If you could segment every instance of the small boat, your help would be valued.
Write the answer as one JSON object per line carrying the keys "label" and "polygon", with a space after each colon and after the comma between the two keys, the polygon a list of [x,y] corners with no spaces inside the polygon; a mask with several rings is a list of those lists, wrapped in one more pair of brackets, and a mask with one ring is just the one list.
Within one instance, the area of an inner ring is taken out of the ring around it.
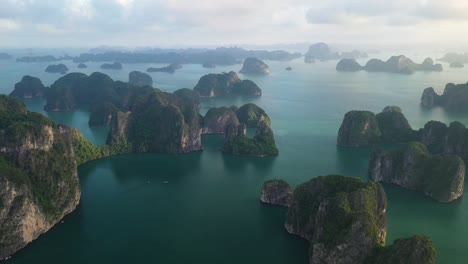
{"label": "small boat", "polygon": [[163,181],[164,184],[168,184],[170,182],[166,181]]}

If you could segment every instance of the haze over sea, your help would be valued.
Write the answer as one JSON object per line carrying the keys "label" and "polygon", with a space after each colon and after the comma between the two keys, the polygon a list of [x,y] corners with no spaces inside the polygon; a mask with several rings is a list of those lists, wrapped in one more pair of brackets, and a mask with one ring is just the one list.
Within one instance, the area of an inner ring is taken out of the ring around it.
{"label": "haze over sea", "polygon": [[[468,69],[453,69],[443,62],[444,72],[416,72],[411,75],[366,72],[340,73],[335,70],[337,60],[306,65],[301,58],[290,62],[266,61],[272,71],[269,76],[239,76],[255,81],[264,92],[261,98],[229,98],[204,100],[200,111],[203,115],[210,107],[237,105],[253,102],[264,108],[270,117],[280,153],[276,158],[244,158],[221,154],[219,149],[222,144],[222,136],[203,136],[204,151],[185,155],[142,154],[117,156],[87,163],[79,167],[82,193],[80,206],[60,224],[21,251],[7,263],[216,263],[291,263],[308,264],[308,243],[284,231],[285,209],[262,205],[259,201],[260,187],[266,179],[281,178],[295,186],[318,175],[337,174],[367,178],[367,164],[371,148],[336,148],[336,136],[344,114],[350,110],[367,110],[379,112],[387,105],[400,106],[413,128],[421,128],[428,120],[437,120],[447,123],[457,120],[468,126],[468,116],[449,114],[438,108],[426,110],[420,108],[419,103],[423,89],[432,86],[440,94],[447,83],[467,83]],[[419,233],[428,235],[435,241],[438,264],[457,264],[468,263],[468,201],[465,197],[448,204],[438,203],[420,193],[385,184],[388,200],[388,244],[398,237],[408,237]],[[209,69],[189,64],[172,74],[153,73],[154,86],[170,93],[180,88],[193,88],[201,76],[206,74],[240,70],[241,65],[225,66]],[[19,63],[12,60],[0,60],[0,93],[9,94],[24,74],[39,77],[45,85],[50,85],[62,75],[45,73],[44,69],[51,63]],[[107,133],[106,127],[90,128],[87,123],[89,114],[85,110],[72,113],[44,113],[42,100],[27,100],[28,109],[46,114],[54,120],[77,128],[94,144],[104,144]],[[123,64],[123,70],[100,70],[101,63],[87,63],[88,69],[78,70],[75,63],[65,61],[71,72],[80,71],[88,74],[99,70],[118,80],[128,81],[128,72],[135,70],[145,71],[150,66],[166,66],[157,64]],[[420,63],[425,58],[412,54],[404,54]],[[371,54],[371,57],[386,59],[392,54]],[[361,65],[368,59],[360,59]],[[292,71],[284,70],[291,65]]]}

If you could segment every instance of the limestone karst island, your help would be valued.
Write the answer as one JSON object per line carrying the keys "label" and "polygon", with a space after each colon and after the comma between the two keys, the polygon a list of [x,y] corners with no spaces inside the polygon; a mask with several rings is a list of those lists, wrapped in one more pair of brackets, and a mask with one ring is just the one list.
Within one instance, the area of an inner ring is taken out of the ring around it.
{"label": "limestone karst island", "polygon": [[251,1],[242,0],[168,1],[124,0],[0,0],[0,264],[126,264],[130,263],[211,264],[468,264],[468,204],[465,189],[468,158],[468,60],[468,2],[462,1],[289,0]]}

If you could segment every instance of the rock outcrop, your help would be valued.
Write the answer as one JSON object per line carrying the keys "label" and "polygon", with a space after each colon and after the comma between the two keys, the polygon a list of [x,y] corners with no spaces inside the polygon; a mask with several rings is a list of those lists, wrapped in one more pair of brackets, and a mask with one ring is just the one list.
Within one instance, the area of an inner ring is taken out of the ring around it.
{"label": "rock outcrop", "polygon": [[241,68],[240,73],[247,74],[266,75],[268,75],[270,72],[268,65],[263,62],[263,61],[256,58],[249,57],[251,58],[245,58],[242,69]]}
{"label": "rock outcrop", "polygon": [[237,108],[236,114],[238,118],[240,123],[242,123],[246,124],[247,128],[255,128],[259,126],[264,122],[265,122],[269,127],[271,123],[270,119],[264,110],[255,104],[251,103],[247,103],[249,104],[245,104],[238,109]]}
{"label": "rock outcrop", "polygon": [[11,96],[22,99],[30,98],[41,97],[43,96],[45,92],[45,88],[40,79],[38,78],[27,75],[25,75],[20,82],[16,83],[13,92],[10,93],[10,97]]}
{"label": "rock outcrop", "polygon": [[429,237],[421,235],[417,235],[410,238],[402,239],[398,239],[390,246],[377,248],[374,254],[366,260],[366,264],[383,264],[406,263],[435,264],[436,262],[436,251],[432,241]]}
{"label": "rock outcrop", "polygon": [[337,71],[356,71],[363,70],[371,72],[386,72],[404,74],[411,74],[417,71],[442,71],[443,69],[442,64],[434,64],[434,61],[430,58],[425,59],[422,64],[418,64],[414,62],[410,59],[402,55],[398,56],[394,56],[390,57],[387,61],[383,61],[378,59],[372,59],[367,62],[365,66],[362,66],[354,60],[344,59],[340,61],[336,67]]}
{"label": "rock outcrop", "polygon": [[106,69],[117,70],[121,70],[123,68],[122,64],[118,62],[113,62],[115,63],[105,63],[100,66],[101,69]]}
{"label": "rock outcrop", "polygon": [[2,95],[0,99],[0,214],[0,259],[4,259],[22,248],[42,234],[48,231],[66,215],[74,210],[80,201],[80,192],[78,175],[70,128],[56,124],[40,114],[27,111],[25,105],[16,99]]}
{"label": "rock outcrop", "polygon": [[380,142],[381,133],[379,127],[375,114],[371,112],[367,111],[351,111],[346,113],[338,133],[337,144],[339,146],[357,147],[362,146],[367,146],[375,144]]}
{"label": "rock outcrop", "polygon": [[437,94],[432,87],[425,89],[422,94],[421,99],[421,106],[428,108],[431,108],[437,106],[443,107],[445,110],[453,112],[464,112],[468,111],[468,83],[462,84],[456,84],[450,83],[446,85],[446,86],[442,95]]}
{"label": "rock outcrop", "polygon": [[79,63],[77,67],[77,68],[82,69],[87,68],[87,65],[83,63]]}
{"label": "rock outcrop", "polygon": [[369,176],[372,180],[396,184],[405,188],[422,192],[434,199],[441,202],[449,202],[459,198],[463,195],[465,170],[465,164],[462,159],[457,156],[431,156],[425,145],[421,143],[413,142],[401,149],[393,151],[378,150],[373,152],[369,164]]}
{"label": "rock outcrop", "polygon": [[352,59],[341,59],[338,63],[336,67],[337,72],[338,71],[347,72],[353,72],[362,70],[362,67],[356,60]]}
{"label": "rock outcrop", "polygon": [[159,72],[174,73],[177,69],[181,69],[182,67],[182,65],[180,64],[174,63],[167,66],[158,68],[151,67],[147,69],[147,72]]}
{"label": "rock outcrop", "polygon": [[204,134],[224,134],[228,126],[232,126],[236,127],[240,125],[238,118],[236,114],[236,108],[230,107],[231,108],[225,107],[218,108],[210,108],[206,114],[203,119],[203,123],[202,132]]}
{"label": "rock outcrop", "polygon": [[135,85],[139,86],[143,86],[147,85],[152,86],[153,84],[153,80],[151,76],[145,73],[137,71],[133,71],[129,73],[129,83]]}
{"label": "rock outcrop", "polygon": [[237,74],[232,71],[228,73],[214,74],[209,74],[202,77],[193,89],[199,93],[201,97],[218,97],[230,95],[260,96],[261,96],[261,89],[253,82],[249,80],[240,80]]}
{"label": "rock outcrop", "polygon": [[246,125],[243,123],[237,126],[231,124],[227,126],[224,136],[223,152],[235,155],[242,156],[253,156],[257,157],[274,156],[278,155],[279,152],[276,145],[273,132],[269,125],[265,122],[261,122],[257,127],[253,139],[246,136]]}
{"label": "rock outcrop", "polygon": [[387,199],[383,188],[379,183],[366,181],[358,178],[333,175],[317,177],[300,185],[294,190],[291,203],[288,199],[278,199],[290,196],[290,186],[282,180],[272,180],[264,183],[261,193],[262,201],[283,206],[289,206],[285,224],[285,228],[289,233],[300,236],[310,242],[309,257],[309,264],[351,264],[404,263],[424,263],[433,264],[435,260],[435,250],[430,238],[423,236],[417,235],[408,239],[397,239],[392,246],[385,246],[387,230]]}
{"label": "rock outcrop", "polygon": [[421,137],[421,142],[425,144],[430,152],[435,154],[448,155],[454,155],[458,156],[463,159],[467,164],[468,160],[468,129],[464,125],[457,121],[453,122],[448,126],[442,122],[434,121],[429,121],[422,130]]}
{"label": "rock outcrop", "polygon": [[271,180],[265,181],[262,187],[261,192],[260,201],[263,203],[281,206],[289,207],[291,203],[292,199],[292,195],[293,191],[290,185],[286,181],[278,179]]}
{"label": "rock outcrop", "polygon": [[64,64],[59,64],[55,65],[49,65],[45,70],[46,72],[51,73],[57,73],[66,74],[68,71],[68,67]]}
{"label": "rock outcrop", "polygon": [[288,232],[299,236],[308,240],[312,244],[309,253],[309,263],[313,264],[324,263],[350,263],[363,263],[367,257],[371,255],[376,247],[383,246],[385,242],[387,229],[387,218],[386,214],[387,200],[384,190],[378,183],[366,182],[358,178],[330,175],[332,176],[320,176],[300,185],[294,190],[292,203],[288,210],[285,227]]}
{"label": "rock outcrop", "polygon": [[419,132],[412,129],[409,123],[399,107],[393,106],[386,106],[382,112],[376,115],[374,113],[367,111],[351,111],[346,113],[343,121],[338,133],[337,146],[356,147],[368,146],[380,143],[399,143],[413,141],[419,139]]}

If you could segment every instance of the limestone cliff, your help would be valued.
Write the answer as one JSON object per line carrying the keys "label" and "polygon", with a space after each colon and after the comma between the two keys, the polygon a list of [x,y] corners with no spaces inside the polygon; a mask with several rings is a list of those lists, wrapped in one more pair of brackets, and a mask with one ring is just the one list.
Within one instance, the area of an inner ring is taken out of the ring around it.
{"label": "limestone cliff", "polygon": [[129,73],[129,83],[135,85],[139,86],[143,86],[147,85],[152,86],[153,84],[153,80],[151,76],[145,73],[137,71],[133,71]]}
{"label": "limestone cliff", "polygon": [[374,113],[367,111],[351,111],[346,113],[338,133],[337,144],[339,146],[344,146],[355,147],[372,145],[380,142],[380,138],[381,134],[378,124],[377,120]]}
{"label": "limestone cliff", "polygon": [[10,96],[16,97],[22,99],[30,98],[41,97],[43,96],[45,92],[45,88],[40,79],[32,76],[26,75],[27,76],[23,76],[22,80],[20,82],[16,83],[13,92],[10,93]]}
{"label": "limestone cliff", "polygon": [[431,156],[424,144],[415,142],[409,144],[403,148],[398,150],[392,151],[377,150],[372,153],[369,163],[369,176],[371,180],[392,183],[410,189],[422,192],[436,200],[442,202],[449,202],[459,198],[463,195],[465,170],[465,163],[457,156]]}
{"label": "limestone cliff", "polygon": [[261,192],[260,201],[263,203],[281,206],[289,207],[291,203],[292,199],[292,194],[293,192],[291,186],[287,182],[283,180],[274,179],[272,180],[265,181],[262,187]]}
{"label": "limestone cliff", "polygon": [[437,106],[443,107],[445,110],[453,112],[464,112],[468,111],[468,83],[462,84],[456,84],[450,83],[446,85],[446,86],[442,95],[438,95],[433,88],[426,88],[423,92],[421,98],[421,106],[428,108],[431,108]]}
{"label": "limestone cliff", "polygon": [[232,71],[228,73],[214,74],[209,74],[201,77],[199,81],[195,87],[194,86],[194,91],[197,91],[201,97],[219,97],[231,95],[261,96],[261,89],[253,82],[249,80],[240,80],[237,74]]}
{"label": "limestone cliff", "polygon": [[251,74],[268,75],[270,72],[268,65],[263,62],[263,61],[256,58],[251,57],[244,59],[244,63],[242,69],[238,72],[245,74]]}
{"label": "limestone cliff", "polygon": [[307,239],[311,244],[309,252],[309,263],[313,264],[324,263],[340,263],[347,264],[362,263],[373,252],[376,247],[384,245],[387,231],[387,218],[386,214],[387,200],[384,190],[378,183],[366,182],[357,178],[331,175],[318,177],[300,185],[294,190],[292,203],[288,211],[285,226],[288,232]]}
{"label": "limestone cliff", "polygon": [[240,124],[236,114],[235,109],[226,107],[221,107],[219,108],[210,108],[206,114],[203,119],[203,123],[202,132],[204,134],[221,134],[225,133],[228,125],[232,125],[236,127]]}
{"label": "limestone cliff", "polygon": [[56,124],[39,114],[27,111],[23,103],[12,98],[1,95],[0,100],[0,259],[5,258],[19,250],[48,230],[66,215],[74,210],[79,202],[80,196],[79,182],[78,178],[70,128]]}

